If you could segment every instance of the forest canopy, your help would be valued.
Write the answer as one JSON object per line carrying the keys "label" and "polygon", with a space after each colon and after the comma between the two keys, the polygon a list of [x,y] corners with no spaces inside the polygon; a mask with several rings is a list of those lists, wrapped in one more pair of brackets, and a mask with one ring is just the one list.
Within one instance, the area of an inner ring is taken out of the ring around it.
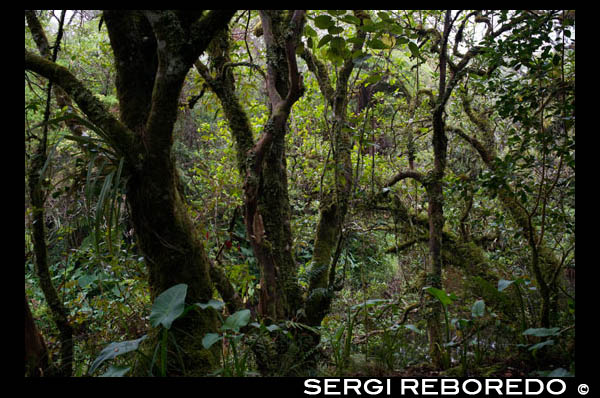
{"label": "forest canopy", "polygon": [[575,10],[25,10],[25,376],[384,376],[575,376]]}

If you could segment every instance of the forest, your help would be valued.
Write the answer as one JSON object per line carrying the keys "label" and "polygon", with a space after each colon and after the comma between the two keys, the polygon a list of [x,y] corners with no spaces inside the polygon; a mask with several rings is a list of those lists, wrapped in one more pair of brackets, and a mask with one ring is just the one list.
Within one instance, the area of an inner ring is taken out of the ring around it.
{"label": "forest", "polygon": [[25,222],[25,377],[252,377],[275,376],[328,377],[575,377],[575,10],[25,10]]}

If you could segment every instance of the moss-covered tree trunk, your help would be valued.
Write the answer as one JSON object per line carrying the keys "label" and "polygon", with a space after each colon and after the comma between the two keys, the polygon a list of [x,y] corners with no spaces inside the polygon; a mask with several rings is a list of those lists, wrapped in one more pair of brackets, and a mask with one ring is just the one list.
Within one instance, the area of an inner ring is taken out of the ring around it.
{"label": "moss-covered tree trunk", "polygon": [[244,218],[246,232],[259,266],[261,287],[258,306],[259,314],[269,322],[292,318],[301,304],[301,294],[297,279],[297,268],[293,255],[293,242],[290,223],[291,217],[288,194],[285,149],[285,137],[287,133],[287,120],[293,104],[301,94],[301,83],[297,68],[294,51],[304,22],[304,12],[260,11],[267,54],[267,89],[271,110],[270,115],[258,140],[254,140],[253,131],[245,111],[236,96],[234,78],[231,68],[229,31],[223,31],[209,46],[210,65],[206,65],[196,60],[196,68],[210,88],[217,96],[222,106],[236,145],[238,169],[244,181]]}
{"label": "moss-covered tree trunk", "polygon": [[[432,143],[434,158],[434,167],[427,177],[425,187],[427,192],[429,225],[429,236],[430,270],[427,276],[427,284],[438,289],[443,289],[442,282],[442,236],[444,223],[443,208],[444,202],[442,182],[445,170],[447,154],[447,140],[443,116],[446,101],[447,81],[446,83],[447,43],[451,25],[450,18],[450,9],[445,13],[444,28],[439,56],[439,93],[433,112],[433,134]],[[442,367],[447,364],[442,359],[442,348],[443,344],[441,318],[441,303],[432,301],[430,297],[428,307],[430,311],[427,319],[429,343],[429,354],[435,367]]]}
{"label": "moss-covered tree trunk", "polygon": [[[187,72],[209,43],[213,35],[227,24],[235,10],[205,12],[201,11],[119,11],[104,11],[104,16],[114,54],[117,73],[116,83],[121,121],[115,119],[67,69],[25,52],[26,68],[56,81],[74,100],[90,120],[104,131],[110,143],[125,160],[125,177],[127,181],[127,198],[137,238],[147,266],[152,298],[179,282],[188,284],[187,302],[207,302],[212,296],[212,285],[209,273],[209,260],[205,250],[189,217],[171,150],[180,91]],[[202,348],[201,341],[205,333],[216,331],[217,314],[210,311],[194,311],[174,324],[174,336],[182,354],[185,371],[178,366],[169,368],[168,374],[204,375],[216,366],[214,356]]]}
{"label": "moss-covered tree trunk", "polygon": [[[309,49],[304,48],[302,54],[310,71],[315,75],[323,96],[331,107],[333,115],[330,133],[334,167],[333,186],[324,188],[315,235],[314,247],[309,272],[309,288],[305,306],[305,311],[308,324],[314,326],[320,326],[322,320],[329,310],[334,288],[330,284],[336,271],[332,267],[333,257],[342,235],[343,224],[347,212],[352,190],[352,168],[351,155],[352,143],[350,132],[346,128],[349,82],[355,64],[353,58],[346,59],[338,73],[335,88],[332,87],[330,77],[325,65],[312,54]],[[367,33],[362,30],[363,20],[368,18],[368,14],[360,10],[355,10],[354,15],[361,20],[355,39],[351,54],[356,54],[361,51]]]}

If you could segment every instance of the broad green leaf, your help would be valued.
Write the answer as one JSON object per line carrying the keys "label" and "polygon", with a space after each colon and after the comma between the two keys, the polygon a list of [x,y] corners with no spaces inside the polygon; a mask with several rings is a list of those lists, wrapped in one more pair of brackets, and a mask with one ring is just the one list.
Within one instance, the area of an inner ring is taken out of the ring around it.
{"label": "broad green leaf", "polygon": [[533,345],[530,348],[529,346],[529,351],[533,351],[548,345],[554,345],[554,340],[550,339]]}
{"label": "broad green leaf", "polygon": [[409,50],[410,50],[413,57],[419,57],[419,51],[418,45],[411,41],[408,43]]}
{"label": "broad green leaf", "polygon": [[348,15],[345,15],[340,19],[344,22],[351,24],[357,25],[357,27],[361,23],[360,19],[352,15],[346,14]]}
{"label": "broad green leaf", "polygon": [[247,325],[250,319],[251,314],[249,309],[245,309],[236,312],[227,318],[221,328],[221,330],[230,330],[239,331],[240,328]]}
{"label": "broad green leaf", "polygon": [[515,282],[514,280],[510,280],[500,279],[498,282],[498,291],[503,291],[513,283]]}
{"label": "broad green leaf", "polygon": [[453,295],[453,294],[449,296],[445,291],[432,287],[425,287],[424,290],[425,290],[436,298],[445,306],[452,303],[456,296]]}
{"label": "broad green leaf", "polygon": [[388,47],[384,42],[379,39],[375,38],[375,39],[370,40],[367,44],[369,48],[381,50],[382,49],[387,49]]}
{"label": "broad green leaf", "polygon": [[341,51],[342,50],[345,48],[345,40],[341,37],[334,37],[331,40],[331,44],[329,45],[333,48]]}
{"label": "broad green leaf", "polygon": [[93,373],[103,362],[107,360],[126,353],[133,351],[138,349],[139,343],[146,339],[148,335],[144,335],[138,339],[114,343],[110,344],[101,351],[99,355],[94,361],[90,367],[88,371],[89,374]]}
{"label": "broad green leaf", "polygon": [[222,336],[216,333],[206,333],[202,340],[202,344],[205,349],[208,349],[218,341],[222,340]]}
{"label": "broad green leaf", "polygon": [[473,304],[472,309],[472,316],[475,317],[482,317],[485,313],[485,304],[483,300],[478,300]]}
{"label": "broad green leaf", "polygon": [[281,330],[281,329],[278,325],[274,324],[270,324],[272,325],[266,326],[266,329],[270,332],[276,331],[277,330]]}
{"label": "broad green leaf", "polygon": [[556,327],[554,328],[531,328],[526,330],[521,334],[526,335],[530,335],[539,337],[556,336],[560,333],[558,333],[560,329],[561,328]]}
{"label": "broad green leaf", "polygon": [[124,366],[119,366],[111,365],[107,371],[98,377],[122,377],[132,368]]}
{"label": "broad green leaf", "polygon": [[196,305],[202,309],[211,308],[216,309],[214,310],[221,311],[224,307],[225,305],[224,302],[212,299],[207,303],[195,303],[195,305]]}
{"label": "broad green leaf", "polygon": [[333,25],[335,26],[330,26],[328,29],[328,33],[331,34],[338,34],[343,32],[345,30],[341,27],[337,26]]}
{"label": "broad green leaf", "polygon": [[317,48],[319,48],[328,43],[332,38],[332,36],[328,34],[321,38],[318,44],[317,43]]}
{"label": "broad green leaf", "polygon": [[168,289],[159,295],[154,302],[149,319],[152,326],[155,327],[161,325],[167,329],[171,327],[172,322],[180,316],[184,312],[185,306],[185,299],[187,292],[188,284],[178,284]]}
{"label": "broad green leaf", "polygon": [[311,37],[315,37],[317,36],[317,32],[308,25],[305,25],[304,28],[304,34]]}
{"label": "broad green leaf", "polygon": [[334,22],[330,16],[328,15],[320,15],[314,18],[314,20],[315,26],[322,29],[326,29],[334,24]]}

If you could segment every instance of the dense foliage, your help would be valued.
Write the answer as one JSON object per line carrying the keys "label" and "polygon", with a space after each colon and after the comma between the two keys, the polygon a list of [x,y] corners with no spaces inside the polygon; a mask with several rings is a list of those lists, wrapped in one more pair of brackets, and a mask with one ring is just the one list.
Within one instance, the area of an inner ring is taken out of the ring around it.
{"label": "dense foliage", "polygon": [[197,12],[25,11],[25,235],[26,375],[163,375],[455,375],[575,375],[575,11],[524,11],[348,10]]}

